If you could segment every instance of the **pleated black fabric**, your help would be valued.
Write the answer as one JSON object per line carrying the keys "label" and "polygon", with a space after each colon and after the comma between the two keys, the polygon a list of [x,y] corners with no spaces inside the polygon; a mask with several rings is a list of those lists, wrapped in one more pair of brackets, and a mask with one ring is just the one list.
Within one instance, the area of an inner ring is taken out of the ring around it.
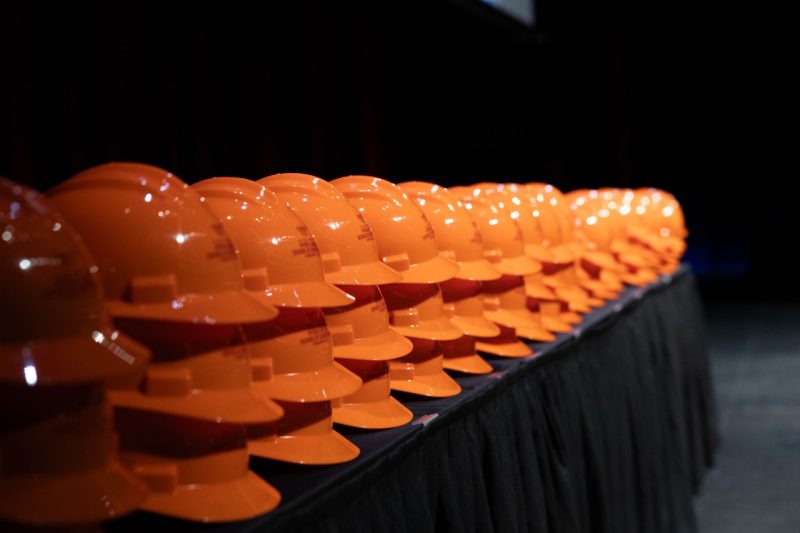
{"label": "pleated black fabric", "polygon": [[[289,466],[255,460],[252,467],[282,491],[285,502],[273,513],[242,523],[207,528],[223,531],[368,532],[568,532],[648,533],[695,531],[692,495],[712,459],[717,437],[716,416],[701,306],[694,277],[684,269],[679,274],[643,290],[631,289],[618,301],[588,317],[578,335],[563,336],[551,345],[538,346],[543,355],[529,360],[492,360],[496,373],[491,377],[460,377],[464,392],[456,399],[409,402],[416,415],[439,413],[430,423],[381,432],[347,434],[362,450],[362,456],[351,464],[320,468]],[[142,514],[114,523],[110,529],[123,530],[158,524],[175,529],[190,529],[193,525]]]}

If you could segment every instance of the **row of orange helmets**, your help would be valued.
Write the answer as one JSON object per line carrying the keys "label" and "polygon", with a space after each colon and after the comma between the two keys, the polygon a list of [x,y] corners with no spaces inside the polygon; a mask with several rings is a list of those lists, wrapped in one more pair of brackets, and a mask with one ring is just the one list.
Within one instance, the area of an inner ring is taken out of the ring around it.
{"label": "row of orange helmets", "polygon": [[578,191],[565,195],[550,185],[489,183],[448,189],[424,182],[393,183],[371,176],[350,176],[328,182],[305,174],[278,174],[256,181],[238,178],[212,178],[190,186],[168,172],[144,164],[114,163],[87,169],[44,195],[6,180],[0,188],[2,300],[0,387],[4,407],[0,444],[0,521],[31,525],[96,523],[138,509],[196,521],[236,521],[264,513],[279,505],[280,493],[248,468],[249,455],[297,464],[333,464],[355,459],[360,449],[334,430],[332,422],[369,430],[409,424],[413,414],[391,395],[391,390],[426,398],[458,395],[461,387],[445,371],[484,375],[493,369],[482,356],[531,357],[528,341],[549,342],[581,321],[581,315],[617,296],[626,283],[643,285],[677,268],[686,235],[680,207],[670,194],[655,189]]}

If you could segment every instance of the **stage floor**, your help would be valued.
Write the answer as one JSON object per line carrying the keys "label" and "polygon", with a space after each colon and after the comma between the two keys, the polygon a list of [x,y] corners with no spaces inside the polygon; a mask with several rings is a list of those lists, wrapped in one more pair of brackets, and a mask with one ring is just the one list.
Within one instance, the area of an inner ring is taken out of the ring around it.
{"label": "stage floor", "polygon": [[709,333],[713,372],[719,405],[721,438],[714,469],[710,470],[702,485],[696,505],[700,533],[777,533],[800,532],[800,303],[708,306]]}

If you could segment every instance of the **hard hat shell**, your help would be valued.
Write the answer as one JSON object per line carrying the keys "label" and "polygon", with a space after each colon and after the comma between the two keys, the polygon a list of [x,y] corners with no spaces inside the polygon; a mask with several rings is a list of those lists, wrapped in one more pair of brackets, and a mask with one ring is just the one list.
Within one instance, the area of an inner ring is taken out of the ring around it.
{"label": "hard hat shell", "polygon": [[282,416],[281,408],[268,398],[261,397],[251,390],[252,366],[251,362],[252,348],[242,325],[220,324],[197,324],[182,322],[121,318],[116,321],[119,328],[150,349],[153,354],[153,361],[141,371],[108,381],[108,396],[114,406],[199,419],[232,423],[256,423],[272,421]]}
{"label": "hard hat shell", "polygon": [[339,287],[355,298],[354,302],[346,306],[329,308],[324,309],[325,319],[332,336],[334,357],[364,360],[389,360],[405,355],[411,351],[412,345],[405,337],[390,327],[389,311],[378,287],[370,285],[342,285]]}
{"label": "hard hat shell", "polygon": [[465,335],[458,339],[450,341],[439,341],[442,347],[443,359],[443,367],[447,370],[455,371],[467,374],[479,375],[491,373],[493,370],[492,366],[482,357],[476,351],[476,337],[469,335]]}
{"label": "hard hat shell", "polygon": [[103,394],[103,385],[98,382],[54,387],[29,387],[23,384],[0,384],[0,401],[5,406],[0,419],[3,429],[0,435],[0,456],[4,460],[0,477],[0,520],[28,526],[54,526],[86,525],[120,517],[137,509],[147,496],[147,487],[117,461],[117,443],[112,426],[112,411]]}
{"label": "hard hat shell", "polygon": [[452,194],[459,198],[466,209],[472,216],[478,227],[483,238],[484,246],[484,255],[499,272],[505,275],[513,275],[522,276],[532,274],[541,270],[541,264],[525,254],[524,245],[522,235],[516,222],[504,211],[495,205],[480,188],[456,187],[448,189]]}
{"label": "hard hat shell", "polygon": [[414,337],[435,340],[455,340],[462,335],[461,330],[445,317],[443,306],[442,292],[438,284],[409,284],[403,283],[382,286],[381,291],[386,302],[389,313],[391,327],[397,332],[407,337]]}
{"label": "hard hat shell", "polygon": [[485,316],[497,324],[515,328],[518,336],[527,339],[542,342],[549,342],[556,339],[543,327],[540,317],[528,310],[523,278],[519,276],[505,276],[499,280],[484,282],[484,298]]}
{"label": "hard hat shell", "polygon": [[476,350],[482,352],[493,355],[508,357],[525,357],[532,356],[533,352],[529,346],[517,338],[516,329],[512,327],[505,326],[501,324],[497,324],[501,333],[494,337],[488,338],[476,338]]}
{"label": "hard hat shell", "polygon": [[565,316],[565,303],[561,301],[538,300],[529,296],[526,303],[529,310],[539,317],[542,325],[548,331],[554,333],[568,333],[572,331],[571,325],[574,321],[569,315]]}
{"label": "hard hat shell", "polygon": [[352,298],[325,281],[320,254],[311,232],[300,218],[288,208],[283,201],[261,184],[241,178],[224,177],[204,180],[191,186],[202,196],[204,201],[219,218],[238,251],[246,288],[251,292],[265,295],[269,302],[277,306],[302,307],[322,307],[344,305],[352,302]]}
{"label": "hard hat shell", "polygon": [[295,308],[283,307],[275,320],[261,324],[244,326],[244,332],[248,339],[253,371],[252,389],[261,396],[284,402],[319,402],[347,396],[356,392],[361,385],[361,379],[333,360],[331,336],[321,309],[317,308]]}
{"label": "hard hat shell", "polygon": [[120,436],[120,459],[149,487],[149,495],[141,506],[142,510],[197,522],[230,522],[255,517],[274,509],[280,503],[280,492],[249,470],[245,426],[122,408],[115,411],[115,425]]}
{"label": "hard hat shell", "polygon": [[[554,289],[556,298],[567,301],[573,311],[588,312],[587,294],[570,275],[574,271],[575,255],[568,246],[561,244],[564,238],[563,225],[559,219],[557,208],[544,198],[542,193],[534,194],[531,190],[512,184],[487,184],[477,185],[488,201],[492,201],[494,205],[507,212],[512,219],[518,224],[525,244],[525,253],[541,263],[544,275],[541,280],[548,287]],[[529,296],[543,298],[543,287],[539,286],[537,274],[526,276],[526,290]]]}
{"label": "hard hat shell", "polygon": [[338,359],[340,363],[362,379],[363,384],[357,392],[341,399],[332,401],[333,407],[333,421],[338,424],[365,429],[383,429],[401,426],[406,424],[412,420],[413,413],[391,396],[389,362],[380,360]]}
{"label": "hard hat shell", "polygon": [[392,389],[412,394],[430,397],[450,397],[461,393],[461,386],[444,371],[442,347],[439,341],[417,338],[410,338],[414,346],[414,350],[408,355],[396,360],[390,361],[390,381]]}
{"label": "hard hat shell", "polygon": [[191,188],[169,172],[152,166],[134,163],[108,163],[83,171],[50,191],[48,197],[81,236],[92,254],[104,285],[107,308],[112,316],[187,322],[199,321],[231,324],[265,320],[277,314],[265,296],[245,293],[241,273],[235,249],[222,225]]}
{"label": "hard hat shell", "polygon": [[484,316],[483,289],[481,282],[458,278],[440,283],[444,304],[444,315],[466,335],[477,337],[494,337],[500,333],[499,327]]}
{"label": "hard hat shell", "polygon": [[360,453],[360,449],[339,433],[333,429],[331,400],[316,402],[279,402],[286,414],[278,422],[262,427],[248,427],[249,449],[251,455],[290,463],[316,465],[338,464],[354,460]]}
{"label": "hard hat shell", "polygon": [[151,357],[147,350],[114,328],[104,307],[102,289],[95,264],[82,240],[46,198],[33,189],[0,178],[0,225],[3,253],[0,257],[0,300],[4,301],[0,315],[0,382],[37,386],[100,380],[141,367]]}
{"label": "hard hat shell", "polygon": [[394,185],[383,179],[367,176],[350,176],[336,179],[331,182],[363,216],[372,230],[381,260],[402,275],[401,283],[437,283],[454,277],[458,271],[457,263],[440,255],[436,241],[434,229],[419,207]]}
{"label": "hard hat shell", "polygon": [[415,201],[430,222],[434,229],[440,254],[457,262],[459,266],[456,278],[478,281],[485,280],[498,279],[501,275],[484,256],[483,239],[474,220],[458,199],[442,187],[431,183],[414,181],[399,184],[398,187],[410,198]]}
{"label": "hard hat shell", "polygon": [[319,178],[307,174],[286,173],[273,175],[262,179],[258,183],[265,185],[289,206],[303,221],[311,232],[319,248],[326,279],[330,283],[350,285],[376,285],[401,282],[402,276],[381,261],[372,231],[364,218],[333,185]]}

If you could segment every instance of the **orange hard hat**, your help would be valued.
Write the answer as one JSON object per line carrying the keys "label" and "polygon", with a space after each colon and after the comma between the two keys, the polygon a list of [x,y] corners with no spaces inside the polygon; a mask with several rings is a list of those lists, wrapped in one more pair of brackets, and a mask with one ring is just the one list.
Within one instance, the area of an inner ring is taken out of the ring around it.
{"label": "orange hard hat", "polygon": [[543,342],[554,341],[555,337],[542,326],[541,317],[528,310],[523,278],[519,276],[505,275],[500,280],[483,282],[485,315],[490,320],[500,325],[515,328],[517,335],[523,338]]}
{"label": "orange hard hat", "polygon": [[244,426],[136,410],[116,408],[115,413],[115,425],[120,437],[120,459],[149,487],[149,495],[140,508],[147,511],[198,522],[225,522],[242,520],[260,515],[273,509],[280,503],[280,494],[276,489],[249,470],[246,434]]}
{"label": "orange hard hat", "polygon": [[227,324],[263,321],[277,314],[265,295],[249,294],[242,290],[242,277],[235,249],[223,227],[193,189],[167,171],[147,165],[132,163],[109,163],[83,171],[50,191],[48,196],[85,241],[96,262],[104,286],[108,309],[112,317]]}
{"label": "orange hard hat", "polygon": [[34,190],[0,178],[0,223],[4,253],[0,259],[0,274],[3,280],[0,290],[0,298],[4,303],[0,317],[0,382],[17,383],[34,386],[94,381],[127,372],[142,366],[150,357],[148,351],[114,328],[104,308],[101,285],[94,262],[80,238],[46,199]]}
{"label": "orange hard hat", "polygon": [[688,234],[681,206],[671,194],[657,189],[647,188],[630,192],[632,197],[630,204],[634,222],[626,228],[628,237],[631,242],[643,246],[657,254],[660,260],[659,269],[662,273],[670,273],[676,269],[686,248],[685,238]]}
{"label": "orange hard hat", "polygon": [[592,295],[603,300],[609,300],[616,299],[619,295],[619,291],[610,289],[607,283],[605,283],[599,279],[597,279],[590,277],[586,274],[582,273],[582,271],[579,267],[578,272],[579,283]]}
{"label": "orange hard hat", "polygon": [[524,276],[526,294],[530,297],[546,300],[558,300],[558,297],[554,291],[544,281],[544,272],[540,272],[535,274]]}
{"label": "orange hard hat", "polygon": [[339,363],[359,377],[363,383],[357,392],[333,401],[333,419],[335,423],[367,429],[380,429],[400,426],[411,420],[411,412],[390,396],[389,365],[387,361],[407,355],[414,348],[410,340],[390,328],[387,306],[377,286],[363,285],[342,285],[344,289],[357,299],[354,303],[344,308],[330,308],[325,310],[325,317],[332,334],[334,355]]}
{"label": "orange hard hat", "polygon": [[482,357],[476,352],[476,337],[469,335],[465,335],[458,339],[450,341],[439,341],[442,350],[443,358],[443,367],[447,370],[455,371],[467,374],[479,375],[491,373],[493,370],[492,366]]}
{"label": "orange hard hat", "polygon": [[149,348],[153,354],[153,360],[144,370],[109,381],[109,398],[114,406],[208,420],[235,423],[258,423],[278,419],[282,413],[279,407],[269,399],[261,397],[251,390],[251,346],[242,325],[192,323],[124,318],[115,320],[120,329]]}
{"label": "orange hard hat", "polygon": [[312,234],[320,251],[326,280],[331,283],[349,285],[376,285],[401,282],[402,276],[381,261],[372,231],[362,215],[347,200],[338,189],[324,180],[307,174],[286,173],[273,175],[262,179],[258,182],[265,185],[289,206],[304,222]]}
{"label": "orange hard hat", "polygon": [[497,207],[506,211],[519,227],[523,241],[525,253],[539,261],[545,261],[553,263],[569,262],[575,259],[570,253],[563,250],[558,254],[552,250],[564,240],[563,230],[554,207],[543,198],[541,194],[537,195],[526,187],[515,184],[477,184],[476,187]]}
{"label": "orange hard hat", "polygon": [[391,328],[407,337],[415,337],[436,340],[453,340],[458,338],[462,335],[461,330],[448,320],[444,314],[442,293],[438,284],[393,284],[380,287],[388,308]]}
{"label": "orange hard hat", "polygon": [[631,263],[641,267],[657,267],[662,263],[658,254],[646,246],[630,238],[629,230],[638,224],[637,213],[631,204],[635,197],[634,192],[629,189],[603,188],[598,191],[602,202],[601,206],[610,212],[609,221],[612,229],[613,239],[611,245],[611,251],[619,255],[627,254],[631,256],[636,256]]}
{"label": "orange hard hat", "polygon": [[564,194],[557,188],[550,184],[534,182],[520,185],[509,185],[513,189],[518,189],[528,194],[538,207],[538,218],[543,234],[543,245],[549,248],[560,245],[569,246],[573,244],[576,238],[574,231],[574,221],[573,216],[569,208],[569,204]]}
{"label": "orange hard hat", "polygon": [[576,321],[574,316],[565,312],[565,303],[560,301],[539,300],[535,298],[528,297],[526,304],[530,311],[540,318],[541,324],[547,331],[555,333],[567,333],[572,331],[571,324],[579,323],[580,319]]}
{"label": "orange hard hat", "polygon": [[451,279],[440,284],[443,296],[445,316],[465,334],[462,338],[449,341],[440,341],[444,358],[443,365],[445,369],[471,374],[484,374],[492,372],[492,368],[476,351],[476,338],[495,337],[500,334],[500,328],[484,316],[483,293],[482,282],[465,279]]}
{"label": "orange hard hat", "polygon": [[333,350],[331,336],[320,308],[295,308],[283,307],[277,319],[268,322],[243,326],[252,358],[253,377],[252,388],[261,396],[285,402],[319,402],[347,396],[357,391],[361,385],[361,379],[333,360]]}
{"label": "orange hard hat", "polygon": [[598,279],[603,283],[611,290],[618,292],[622,291],[624,289],[624,285],[621,280],[619,276],[619,272],[605,269],[600,271]]}
{"label": "orange hard hat", "polygon": [[444,315],[442,293],[438,284],[393,284],[380,287],[390,314],[390,321],[392,328],[406,336],[413,344],[412,352],[401,358],[390,361],[390,379],[392,389],[426,396],[441,397],[453,396],[460,392],[460,386],[444,372],[442,348],[438,341],[450,341],[462,337],[461,330],[451,323]]}
{"label": "orange hard hat", "polygon": [[104,397],[102,383],[91,383],[52,387],[29,387],[24,384],[0,384],[0,402],[4,407],[0,419],[0,456],[2,460],[0,471],[0,521],[30,526],[62,527],[95,524],[102,521],[117,518],[138,508],[146,498],[148,488],[117,461],[117,440],[112,429],[112,412]]}
{"label": "orange hard hat", "polygon": [[483,286],[481,282],[464,279],[453,279],[440,284],[444,303],[444,315],[466,335],[477,337],[494,337],[500,333],[499,327],[484,316],[483,293]]}
{"label": "orange hard hat", "polygon": [[331,401],[299,402],[285,402],[279,402],[285,412],[285,416],[276,422],[259,426],[248,426],[249,450],[251,455],[290,463],[316,465],[338,464],[355,459],[360,453],[359,448],[333,429]]}
{"label": "orange hard hat", "polygon": [[[413,413],[391,396],[389,362],[384,360],[338,359],[338,362],[360,377],[363,383],[360,389],[355,393],[344,398],[332,401],[333,409],[333,421],[343,425],[365,429],[383,429],[401,426],[411,421]],[[411,342],[407,341],[412,348]]]}
{"label": "orange hard hat", "polygon": [[644,224],[658,235],[665,238],[671,237],[682,240],[688,237],[683,210],[680,204],[674,196],[668,192],[654,188],[639,188],[633,192],[637,206],[643,206],[645,210],[638,210],[637,214],[642,217]]}
{"label": "orange hard hat", "polygon": [[[627,283],[643,285],[656,280],[658,276],[650,268],[649,262],[641,253],[618,238],[621,228],[621,224],[614,200],[614,192],[610,190],[600,191],[592,190],[573,191],[567,195],[571,202],[571,206],[576,216],[577,233],[588,248],[594,250],[613,254],[615,260],[623,266],[619,273],[621,279]],[[614,204],[609,206],[609,200]]]}
{"label": "orange hard hat", "polygon": [[287,207],[285,203],[263,185],[241,178],[224,177],[205,180],[191,186],[203,197],[204,201],[219,218],[239,253],[246,288],[255,293],[264,294],[272,305],[295,307],[321,307],[345,305],[354,301],[347,294],[324,280],[322,261],[315,240],[303,221]]}
{"label": "orange hard hat", "polygon": [[456,278],[476,281],[498,279],[501,275],[484,256],[482,236],[475,222],[459,200],[445,189],[435,184],[423,182],[405,182],[397,186],[418,205],[433,226],[440,254],[457,262],[459,266]]}
{"label": "orange hard hat", "polygon": [[522,276],[536,273],[541,270],[541,264],[525,254],[524,245],[519,227],[511,217],[487,199],[487,195],[481,193],[481,188],[456,187],[448,189],[452,194],[459,198],[466,209],[472,216],[478,227],[483,238],[485,256],[499,272],[505,275],[511,275]]}
{"label": "orange hard hat", "polygon": [[[525,291],[529,302],[550,302],[560,310],[553,318],[559,323],[576,324],[582,321],[581,316],[570,309],[584,310],[588,310],[588,302],[585,295],[571,293],[568,286],[555,288],[551,288],[551,280],[545,277],[544,272],[524,277]],[[539,313],[538,307],[529,303],[528,307],[535,313]],[[564,328],[557,325],[555,329],[544,327],[551,331],[561,332]],[[545,262],[542,267],[549,268],[549,264]],[[543,316],[543,322],[551,323],[549,318],[545,321]]]}
{"label": "orange hard hat", "polygon": [[[507,184],[507,188],[519,193],[523,201],[527,198],[533,208],[533,213],[542,231],[543,245],[551,255],[553,260],[548,262],[544,257],[537,255],[537,248],[527,248],[532,256],[543,261],[544,268],[549,271],[555,270],[560,276],[549,275],[547,281],[552,285],[560,287],[558,297],[567,300],[572,308],[583,311],[589,303],[587,294],[564,288],[577,286],[595,296],[607,299],[614,298],[615,294],[609,294],[603,282],[593,286],[585,284],[580,272],[584,265],[599,274],[600,268],[618,269],[619,265],[610,254],[588,251],[583,243],[576,240],[574,214],[569,208],[566,196],[559,190],[550,184],[530,183],[525,185]],[[559,272],[557,262],[574,261],[574,268]],[[529,296],[541,299],[552,299],[532,291],[525,280]],[[574,316],[564,314],[561,318],[569,322],[578,323]],[[599,288],[599,293],[594,290]]]}
{"label": "orange hard hat", "polygon": [[444,371],[442,346],[439,341],[417,338],[410,338],[414,346],[413,351],[408,355],[396,360],[390,361],[390,381],[392,389],[413,394],[431,397],[451,397],[461,393],[461,386]]}
{"label": "orange hard hat", "polygon": [[340,285],[342,289],[356,299],[348,306],[324,309],[325,318],[332,337],[334,357],[363,360],[389,360],[408,354],[412,348],[410,341],[390,327],[390,319],[386,304],[377,285]]}
{"label": "orange hard hat", "polygon": [[547,245],[553,250],[557,249],[561,252],[569,254],[583,262],[589,262],[594,266],[606,269],[619,270],[620,266],[610,254],[589,249],[584,241],[580,239],[576,231],[578,221],[574,212],[570,207],[570,201],[567,196],[551,184],[539,183],[529,183],[522,186],[537,202],[543,208],[539,210],[541,223],[552,229],[544,233],[548,236]]}
{"label": "orange hard hat", "polygon": [[362,215],[369,225],[375,238],[380,258],[386,264],[401,274],[402,278],[401,283],[437,283],[454,277],[458,271],[457,263],[439,255],[433,228],[423,213],[414,202],[406,196],[394,185],[383,179],[367,176],[350,176],[337,179],[331,182]]}
{"label": "orange hard hat", "polygon": [[489,338],[476,338],[476,350],[480,352],[484,352],[489,354],[508,357],[523,357],[532,356],[533,352],[529,346],[517,338],[516,329],[512,327],[505,326],[501,324],[497,324],[501,332],[497,336]]}
{"label": "orange hard hat", "polygon": [[549,244],[560,240],[562,232],[558,224],[543,224],[542,220],[553,214],[555,207],[546,201],[540,202],[532,192],[524,188],[513,185],[491,184],[491,186],[478,184],[477,188],[486,193],[485,198],[500,209],[505,211],[519,226],[524,243],[525,253],[542,264],[543,271],[541,276],[537,273],[526,276],[526,291],[529,296],[543,298],[544,288],[552,289],[559,300],[566,301],[572,311],[586,312],[590,310],[587,300],[588,296],[578,284],[574,272],[575,256],[567,246]]}
{"label": "orange hard hat", "polygon": [[551,288],[557,297],[557,299],[566,303],[569,310],[574,312],[585,313],[589,312],[591,308],[589,301],[589,294],[587,290],[581,286],[579,281],[574,263],[557,265],[549,262],[543,262],[544,274],[542,281],[547,287]]}
{"label": "orange hard hat", "polygon": [[[616,298],[619,292],[624,289],[624,285],[619,276],[626,267],[616,262],[612,255],[604,252],[584,250],[578,265],[578,277],[583,287],[602,297],[610,299]],[[610,291],[610,295],[603,296],[602,291]]]}

